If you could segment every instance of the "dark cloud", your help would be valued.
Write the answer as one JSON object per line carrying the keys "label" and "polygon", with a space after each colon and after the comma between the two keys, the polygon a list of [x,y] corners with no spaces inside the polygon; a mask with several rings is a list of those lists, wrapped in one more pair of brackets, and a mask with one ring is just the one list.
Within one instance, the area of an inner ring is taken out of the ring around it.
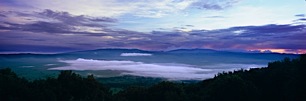
{"label": "dark cloud", "polygon": [[12,16],[19,17],[30,17],[34,15],[29,13],[30,12],[25,11],[21,12],[17,11],[1,11],[0,9],[0,16],[3,17],[8,17]]}
{"label": "dark cloud", "polygon": [[301,19],[297,19],[300,21],[306,21],[306,18],[299,18]]}
{"label": "dark cloud", "polygon": [[114,23],[118,21],[117,19],[110,18],[106,17],[102,17],[100,18],[93,18],[89,19],[92,21],[99,22],[109,22]]}
{"label": "dark cloud", "polygon": [[[35,21],[28,20],[31,22],[21,24],[17,22],[11,21],[7,21],[3,19],[0,19],[3,22],[0,22],[0,27],[3,30],[18,30],[22,31],[39,32],[44,32],[52,34],[68,33],[81,34],[91,34],[93,33],[87,31],[105,32],[109,31],[112,24],[116,23],[117,21],[116,19],[105,17],[99,17],[99,18],[82,15],[76,16],[70,14],[70,13],[66,12],[62,12],[54,11],[47,9],[42,12],[32,12],[30,13],[11,11],[2,12],[2,13],[21,18],[23,17],[27,17],[27,19],[44,19],[42,20],[33,20]],[[1,25],[1,23],[7,25],[9,26],[5,26]]]}
{"label": "dark cloud", "polygon": [[298,15],[294,15],[297,17],[305,17],[305,14],[296,14]]}
{"label": "dark cloud", "polygon": [[188,29],[185,27],[173,27],[174,30],[179,30],[177,31],[181,30]]}
{"label": "dark cloud", "polygon": [[6,17],[6,15],[2,14],[0,14],[0,17]]}
{"label": "dark cloud", "polygon": [[241,0],[220,0],[222,1],[218,0],[200,0],[197,2],[195,2],[190,6],[193,7],[200,9],[213,10],[221,10],[232,6]]}
{"label": "dark cloud", "polygon": [[206,18],[226,18],[223,16],[205,16],[207,17],[203,17]]}
{"label": "dark cloud", "polygon": [[71,32],[71,30],[75,29],[71,26],[68,26],[64,24],[60,23],[56,23],[44,22],[40,21],[32,24],[23,25],[20,25],[19,28],[23,28],[21,29],[25,31],[40,32],[55,33],[67,33]]}
{"label": "dark cloud", "polygon": [[271,33],[277,34],[287,32],[293,32],[298,31],[302,29],[305,29],[305,25],[281,25],[269,24],[271,25],[257,26],[249,26],[237,27],[233,27],[227,30],[244,30],[246,29],[248,33],[257,34],[273,34]]}
{"label": "dark cloud", "polygon": [[296,24],[303,24],[301,25],[306,24],[306,16],[303,14],[294,15],[299,18],[297,19],[292,21]]}
{"label": "dark cloud", "polygon": [[188,48],[201,48],[224,49],[267,49],[271,48],[280,49],[306,49],[306,46],[302,43],[306,43],[306,35],[303,33],[306,33],[306,25],[276,25],[270,24],[272,25],[256,26],[250,26],[234,27],[226,29],[214,30],[194,30],[190,32],[166,32],[156,31],[152,32],[152,34],[160,37],[152,37],[152,40],[162,40],[170,43],[173,46],[167,46],[170,48],[181,48],[179,47]]}
{"label": "dark cloud", "polygon": [[0,30],[4,30],[9,29],[8,27],[1,25],[0,26]]}
{"label": "dark cloud", "polygon": [[7,45],[0,44],[0,52],[37,52],[46,53],[50,52],[52,53],[63,52],[76,51],[79,49],[75,49],[70,47],[52,46],[48,46],[32,45],[28,45],[12,44],[5,44]]}
{"label": "dark cloud", "polygon": [[194,25],[184,25],[187,27],[194,27]]}
{"label": "dark cloud", "polygon": [[[106,23],[113,23],[117,21],[116,19],[106,17],[96,18],[91,17],[83,15],[76,16],[72,15],[67,12],[58,12],[47,9],[42,12],[39,12],[38,14],[46,17],[61,21],[62,23],[70,25],[78,26],[82,26],[97,27],[104,27],[108,25]],[[105,23],[105,24],[101,24],[101,23]]]}
{"label": "dark cloud", "polygon": [[17,30],[24,31],[39,32],[56,33],[70,33],[74,28],[72,26],[68,26],[64,24],[60,23],[54,23],[38,21],[39,22],[37,22],[30,24],[16,24],[7,22],[3,22],[8,25],[9,25],[9,27],[1,26],[0,24],[0,31],[1,29],[4,30]]}
{"label": "dark cloud", "polygon": [[215,10],[219,10],[224,9],[221,5],[213,4],[207,4],[203,3],[205,4],[195,4],[193,5],[200,9],[204,9]]}

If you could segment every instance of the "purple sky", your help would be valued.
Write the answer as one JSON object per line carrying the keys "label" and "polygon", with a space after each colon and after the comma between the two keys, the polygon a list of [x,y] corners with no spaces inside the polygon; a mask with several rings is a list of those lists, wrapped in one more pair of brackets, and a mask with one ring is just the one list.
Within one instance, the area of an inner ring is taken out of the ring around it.
{"label": "purple sky", "polygon": [[306,2],[303,0],[240,0],[92,0],[90,1],[78,0],[0,0],[0,52],[61,52],[107,48],[134,48],[146,50],[164,50],[200,48],[207,49],[239,51],[273,52],[288,53],[306,53]]}

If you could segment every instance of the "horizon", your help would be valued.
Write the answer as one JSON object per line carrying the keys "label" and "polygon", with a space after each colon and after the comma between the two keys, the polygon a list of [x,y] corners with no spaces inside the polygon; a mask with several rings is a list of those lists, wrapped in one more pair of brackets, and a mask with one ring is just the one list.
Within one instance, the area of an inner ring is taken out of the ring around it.
{"label": "horizon", "polygon": [[111,48],[126,49],[136,49],[150,51],[165,51],[181,49],[209,49],[221,51],[242,52],[269,53],[306,54],[306,2],[303,0],[290,1],[286,0],[272,0],[268,1],[260,0],[179,0],[158,0],[154,1],[142,0],[94,0],[90,1],[76,0],[71,1],[35,0],[2,0],[0,4],[0,54],[7,53],[40,53],[44,54],[53,53],[60,53]]}
{"label": "horizon", "polygon": [[[98,48],[100,49],[83,50],[70,51],[56,52],[0,52],[0,55],[4,55],[9,54],[7,55],[14,54],[44,54],[42,55],[48,54],[52,55],[53,54],[63,54],[67,53],[82,52],[91,51],[108,50],[138,50],[148,52],[167,52],[176,51],[185,50],[189,51],[196,50],[200,50],[205,51],[205,50],[221,52],[225,52],[242,53],[248,53],[252,54],[252,53],[256,54],[254,53],[265,54],[284,54],[299,55],[306,54],[306,53],[287,53],[273,52],[269,50],[259,51],[252,51],[236,50],[220,50],[210,49],[192,48],[186,49],[188,48],[180,49],[163,50],[145,50],[133,48]],[[143,53],[141,52],[136,52],[141,54]]]}

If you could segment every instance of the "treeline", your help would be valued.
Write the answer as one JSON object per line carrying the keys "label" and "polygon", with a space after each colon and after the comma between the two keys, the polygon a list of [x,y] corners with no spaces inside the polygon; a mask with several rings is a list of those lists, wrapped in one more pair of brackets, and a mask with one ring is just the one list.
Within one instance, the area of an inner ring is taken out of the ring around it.
{"label": "treeline", "polygon": [[167,82],[161,82],[150,87],[132,86],[125,89],[115,94],[113,94],[109,88],[103,85],[96,80],[93,75],[83,77],[70,71],[61,71],[57,78],[48,78],[40,80],[29,81],[24,78],[19,77],[13,72],[9,68],[0,70],[0,100],[3,101],[306,101],[306,55],[301,55],[301,58],[293,59],[286,58],[283,60],[269,63],[267,68],[256,68],[248,70],[239,70],[231,72],[225,72],[217,74],[214,78],[191,84]]}
{"label": "treeline", "polygon": [[79,75],[74,73],[71,71],[61,71],[57,78],[48,78],[41,80],[29,81],[23,78],[18,77],[17,75],[8,68],[0,70],[0,100],[3,101],[109,101],[112,99],[112,95],[110,94],[109,89],[105,87],[94,79],[93,75],[89,75],[88,77],[84,78]]}

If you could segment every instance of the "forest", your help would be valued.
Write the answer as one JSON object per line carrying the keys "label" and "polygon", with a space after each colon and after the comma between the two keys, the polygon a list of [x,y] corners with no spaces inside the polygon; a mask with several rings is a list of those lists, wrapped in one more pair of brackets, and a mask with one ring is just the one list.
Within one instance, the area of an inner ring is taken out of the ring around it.
{"label": "forest", "polygon": [[115,93],[107,86],[103,84],[103,80],[99,82],[92,74],[85,77],[75,73],[72,71],[61,71],[59,75],[56,78],[52,77],[36,80],[28,80],[25,78],[19,76],[9,68],[1,69],[0,72],[0,100],[3,101],[306,101],[306,54],[302,54],[299,58],[294,59],[286,58],[280,61],[270,62],[267,67],[261,68],[253,68],[249,70],[238,70],[216,74],[214,78],[208,79],[194,83],[175,82],[167,81],[162,81],[156,84],[148,85],[146,86],[136,85],[128,87]]}

